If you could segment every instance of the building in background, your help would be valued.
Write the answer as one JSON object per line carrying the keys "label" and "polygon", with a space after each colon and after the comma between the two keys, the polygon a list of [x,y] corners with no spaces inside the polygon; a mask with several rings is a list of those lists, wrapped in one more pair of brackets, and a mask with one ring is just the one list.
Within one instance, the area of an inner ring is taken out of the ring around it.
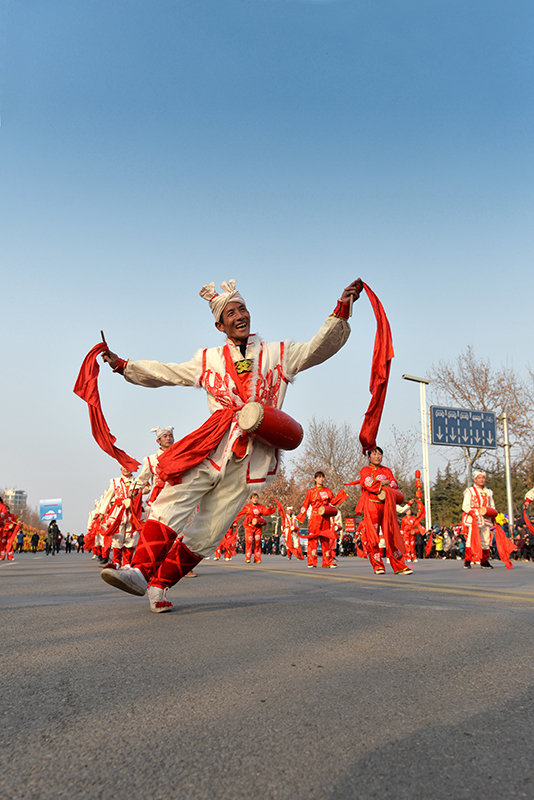
{"label": "building in background", "polygon": [[8,506],[11,512],[17,515],[20,515],[26,507],[27,501],[27,493],[23,490],[10,488],[5,490],[3,497],[4,501]]}

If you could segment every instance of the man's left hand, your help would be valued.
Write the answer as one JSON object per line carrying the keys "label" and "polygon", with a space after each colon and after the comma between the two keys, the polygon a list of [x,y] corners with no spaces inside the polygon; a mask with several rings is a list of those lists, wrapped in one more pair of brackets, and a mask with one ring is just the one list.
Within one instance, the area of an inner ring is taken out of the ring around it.
{"label": "man's left hand", "polygon": [[360,295],[363,290],[363,283],[360,277],[345,288],[339,300],[343,303],[349,303],[351,298],[354,301],[358,299]]}

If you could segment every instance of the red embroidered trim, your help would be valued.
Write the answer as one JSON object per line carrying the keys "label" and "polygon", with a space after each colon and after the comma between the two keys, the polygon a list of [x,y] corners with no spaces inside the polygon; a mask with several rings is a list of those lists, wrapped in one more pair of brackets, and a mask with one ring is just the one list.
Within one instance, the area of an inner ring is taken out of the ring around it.
{"label": "red embroidered trim", "polygon": [[125,359],[118,358],[115,368],[113,368],[113,372],[118,373],[122,375],[126,366],[128,362],[128,359],[124,360]]}
{"label": "red embroidered trim", "polygon": [[338,318],[347,320],[349,319],[350,307],[349,303],[344,303],[340,300],[338,300],[336,307],[333,312],[333,316]]}

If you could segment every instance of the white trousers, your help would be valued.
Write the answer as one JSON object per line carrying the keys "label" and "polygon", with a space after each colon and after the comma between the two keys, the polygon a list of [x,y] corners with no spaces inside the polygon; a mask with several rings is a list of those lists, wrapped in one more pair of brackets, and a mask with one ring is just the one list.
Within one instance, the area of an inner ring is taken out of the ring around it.
{"label": "white trousers", "polygon": [[[479,524],[479,532],[481,541],[481,545],[482,549],[489,549],[491,540],[491,528],[489,524]],[[472,527],[470,524],[468,527],[468,535],[466,541],[466,546],[469,547],[471,546],[471,537]]]}
{"label": "white trousers", "polygon": [[[252,488],[245,482],[249,456],[239,460],[232,456],[222,475],[206,461],[184,473],[182,483],[172,486],[167,483],[151,506],[149,518],[158,521],[171,528],[177,533],[183,533],[183,543],[195,554],[204,557],[212,555],[226,532],[243,506]],[[196,511],[192,520],[187,519]]]}

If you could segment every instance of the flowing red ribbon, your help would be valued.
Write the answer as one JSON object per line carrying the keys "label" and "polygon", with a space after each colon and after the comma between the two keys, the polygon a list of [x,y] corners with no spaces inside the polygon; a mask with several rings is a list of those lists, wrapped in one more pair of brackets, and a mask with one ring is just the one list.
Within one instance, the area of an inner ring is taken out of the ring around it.
{"label": "flowing red ribbon", "polygon": [[73,391],[77,395],[88,404],[92,435],[99,446],[122,466],[134,472],[138,469],[140,463],[124,451],[115,446],[116,438],[109,429],[102,410],[98,388],[98,377],[100,369],[97,360],[98,355],[107,350],[107,344],[101,342],[93,347],[85,358],[80,369]]}
{"label": "flowing red ribbon", "polygon": [[377,324],[371,370],[370,384],[371,400],[365,414],[359,437],[364,453],[376,446],[376,439],[385,401],[391,364],[394,354],[390,325],[381,302],[367,284],[362,283],[373,308]]}
{"label": "flowing red ribbon", "polygon": [[505,565],[508,570],[513,568],[510,558],[510,554],[517,549],[516,545],[511,539],[507,537],[505,532],[499,524],[496,524],[495,529],[495,537],[498,554],[500,559]]}

